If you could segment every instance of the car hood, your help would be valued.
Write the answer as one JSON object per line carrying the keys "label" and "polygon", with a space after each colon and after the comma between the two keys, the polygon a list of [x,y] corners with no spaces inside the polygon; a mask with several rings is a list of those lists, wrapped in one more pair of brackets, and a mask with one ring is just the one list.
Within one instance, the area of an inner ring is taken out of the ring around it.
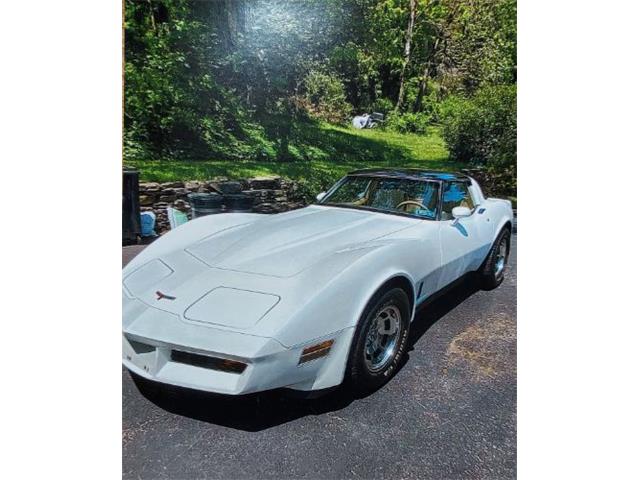
{"label": "car hood", "polygon": [[185,251],[211,267],[235,271],[275,277],[291,277],[320,261],[329,254],[351,248],[356,248],[366,242],[381,238],[398,231],[415,225],[416,220],[400,216],[350,209],[331,207],[314,206],[282,214],[265,217],[250,223],[238,225],[219,231],[187,247]]}

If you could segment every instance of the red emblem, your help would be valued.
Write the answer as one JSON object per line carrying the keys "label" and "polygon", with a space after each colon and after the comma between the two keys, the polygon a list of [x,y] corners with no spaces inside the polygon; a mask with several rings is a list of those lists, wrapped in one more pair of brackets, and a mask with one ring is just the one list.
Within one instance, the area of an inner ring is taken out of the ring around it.
{"label": "red emblem", "polygon": [[171,300],[175,300],[176,298],[177,297],[167,295],[159,291],[156,291],[157,299],[158,300],[164,299]]}

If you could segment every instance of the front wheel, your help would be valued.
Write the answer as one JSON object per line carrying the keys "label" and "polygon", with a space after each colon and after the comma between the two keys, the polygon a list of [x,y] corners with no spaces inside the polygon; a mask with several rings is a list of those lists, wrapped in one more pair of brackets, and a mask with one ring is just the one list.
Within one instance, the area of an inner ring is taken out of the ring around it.
{"label": "front wheel", "polygon": [[411,306],[406,293],[401,288],[394,288],[388,291],[377,295],[370,301],[357,326],[348,360],[345,377],[346,383],[359,393],[367,393],[377,389],[389,381],[397,369],[406,351],[408,337]]}
{"label": "front wheel", "polygon": [[482,288],[486,290],[490,290],[498,287],[503,282],[508,260],[510,248],[510,229],[503,229],[494,243],[484,263],[478,272]]}

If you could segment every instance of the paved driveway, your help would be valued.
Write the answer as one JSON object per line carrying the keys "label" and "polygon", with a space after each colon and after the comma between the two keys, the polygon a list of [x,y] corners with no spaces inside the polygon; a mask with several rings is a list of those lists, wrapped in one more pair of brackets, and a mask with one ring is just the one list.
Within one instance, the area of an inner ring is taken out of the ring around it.
{"label": "paved driveway", "polygon": [[[339,391],[311,402],[293,399],[276,392],[240,398],[228,398],[180,389],[165,390],[151,401],[142,395],[128,373],[123,370],[123,478],[422,478],[443,479],[466,478],[516,478],[516,262],[517,242],[514,236],[509,272],[502,286],[491,292],[477,291],[467,281],[421,310],[412,326],[412,346],[406,363],[390,383],[367,398],[355,398]],[[123,264],[139,251],[140,247],[124,247]]]}

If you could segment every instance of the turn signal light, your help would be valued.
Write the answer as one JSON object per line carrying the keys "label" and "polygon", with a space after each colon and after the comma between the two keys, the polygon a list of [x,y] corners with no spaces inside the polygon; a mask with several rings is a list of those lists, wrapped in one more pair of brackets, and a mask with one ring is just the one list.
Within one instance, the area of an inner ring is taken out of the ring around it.
{"label": "turn signal light", "polygon": [[245,370],[247,365],[244,363],[232,360],[227,359],[223,359],[219,366],[220,370],[241,374]]}
{"label": "turn signal light", "polygon": [[328,355],[329,352],[335,340],[328,340],[318,344],[305,348],[302,352],[301,356],[299,360],[299,364],[300,364]]}

